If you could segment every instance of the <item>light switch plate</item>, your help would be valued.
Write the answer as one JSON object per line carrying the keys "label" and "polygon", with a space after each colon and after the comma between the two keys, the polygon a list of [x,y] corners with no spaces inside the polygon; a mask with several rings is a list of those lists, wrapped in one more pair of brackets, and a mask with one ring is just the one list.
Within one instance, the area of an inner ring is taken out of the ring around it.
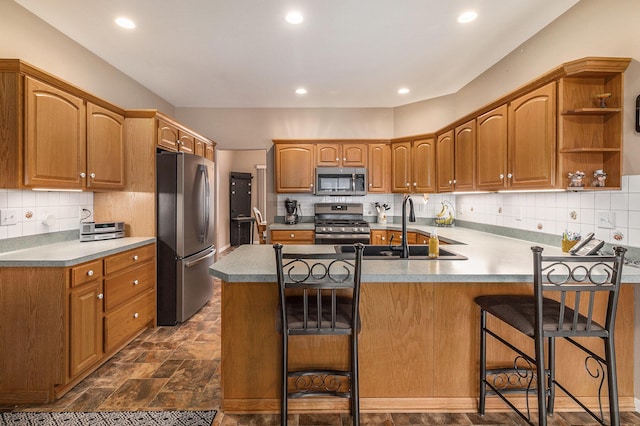
{"label": "light switch plate", "polygon": [[19,210],[17,209],[0,209],[0,226],[9,225],[13,225],[17,223],[18,222],[18,218]]}

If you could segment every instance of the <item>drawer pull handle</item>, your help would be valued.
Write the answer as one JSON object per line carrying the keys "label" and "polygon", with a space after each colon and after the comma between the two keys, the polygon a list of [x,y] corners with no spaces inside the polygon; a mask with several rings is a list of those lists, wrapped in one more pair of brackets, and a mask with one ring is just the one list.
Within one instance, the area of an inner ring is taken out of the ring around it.
{"label": "drawer pull handle", "polygon": [[134,286],[139,284],[139,279],[138,281],[137,279],[133,281]]}
{"label": "drawer pull handle", "polygon": [[93,270],[89,270],[88,272],[87,270],[87,276],[92,276],[94,275],[94,271]]}
{"label": "drawer pull handle", "polygon": [[103,299],[104,297],[105,296],[101,293],[97,295],[98,300],[99,299]]}
{"label": "drawer pull handle", "polygon": [[138,255],[134,255],[133,258],[134,261],[136,261],[140,258],[139,257]]}
{"label": "drawer pull handle", "polygon": [[133,316],[136,320],[139,316],[139,312],[138,314],[137,312],[133,314]]}

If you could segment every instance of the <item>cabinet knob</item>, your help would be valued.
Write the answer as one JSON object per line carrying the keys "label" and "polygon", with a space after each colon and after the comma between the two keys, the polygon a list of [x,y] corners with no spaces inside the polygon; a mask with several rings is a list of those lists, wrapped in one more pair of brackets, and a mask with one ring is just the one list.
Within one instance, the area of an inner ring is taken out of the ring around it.
{"label": "cabinet knob", "polygon": [[86,173],[82,172],[81,171],[80,176],[81,178],[85,178],[86,177]]}
{"label": "cabinet knob", "polygon": [[136,286],[139,284],[139,279],[138,281],[137,279],[133,281],[133,285]]}
{"label": "cabinet knob", "polygon": [[103,299],[104,297],[103,293],[101,293],[97,295],[98,300],[99,299]]}
{"label": "cabinet knob", "polygon": [[92,179],[96,177],[95,173],[91,173],[90,176]]}
{"label": "cabinet knob", "polygon": [[408,182],[407,181],[406,186],[410,186],[410,183]]}
{"label": "cabinet knob", "polygon": [[94,271],[93,270],[89,270],[88,272],[87,270],[87,276],[92,276],[94,275]]}
{"label": "cabinet knob", "polygon": [[139,256],[137,255],[135,255],[132,257],[134,261],[137,261],[139,258]]}
{"label": "cabinet knob", "polygon": [[508,172],[507,176],[510,180],[513,176],[513,174],[509,173]]}
{"label": "cabinet knob", "polygon": [[139,316],[139,312],[138,314],[137,312],[133,314],[133,318],[137,319]]}
{"label": "cabinet knob", "polygon": [[339,158],[337,157],[336,156],[335,161],[339,161]]}
{"label": "cabinet knob", "polygon": [[384,241],[386,240],[386,237],[381,237],[381,240]]}
{"label": "cabinet knob", "polygon": [[180,140],[176,140],[176,145],[180,145],[181,144]]}
{"label": "cabinet knob", "polygon": [[417,182],[413,182],[413,186],[416,187],[417,186]]}
{"label": "cabinet knob", "polygon": [[451,180],[449,180],[448,183],[451,184],[454,182]]}
{"label": "cabinet knob", "polygon": [[291,233],[293,234],[290,234],[290,238],[295,238],[295,234]]}
{"label": "cabinet knob", "polygon": [[453,182],[453,184],[456,184],[457,182],[458,181],[454,179]]}
{"label": "cabinet knob", "polygon": [[369,187],[372,187],[372,183],[369,183]]}
{"label": "cabinet knob", "polygon": [[346,161],[347,160],[346,156],[344,159],[343,157],[343,161]]}
{"label": "cabinet knob", "polygon": [[504,178],[504,174],[500,174],[499,177],[500,180],[503,180]]}

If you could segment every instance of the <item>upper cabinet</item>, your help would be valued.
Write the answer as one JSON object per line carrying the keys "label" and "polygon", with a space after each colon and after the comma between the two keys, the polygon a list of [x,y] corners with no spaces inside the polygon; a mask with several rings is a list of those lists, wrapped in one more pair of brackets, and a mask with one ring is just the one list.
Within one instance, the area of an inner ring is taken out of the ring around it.
{"label": "upper cabinet", "polygon": [[509,103],[508,112],[508,153],[507,188],[520,189],[543,189],[554,188],[556,181],[555,169],[556,161],[556,83],[552,82],[542,87],[525,94]]}
{"label": "upper cabinet", "polygon": [[506,176],[507,164],[507,148],[508,140],[507,136],[508,122],[507,116],[508,112],[508,106],[504,104],[486,113],[481,115],[477,118],[476,143],[476,189],[488,191],[505,189],[507,182]]}
{"label": "upper cabinet", "polygon": [[26,75],[25,79],[24,180],[24,185],[28,187],[43,187],[77,189],[83,189],[86,173],[86,131],[85,103],[82,99]]}
{"label": "upper cabinet", "polygon": [[435,138],[428,136],[417,136],[406,140],[396,140],[391,145],[391,155],[392,171],[391,188],[392,192],[409,193],[420,193],[435,192],[436,186],[435,164],[436,154]]}
{"label": "upper cabinet", "polygon": [[316,156],[317,166],[355,167],[366,167],[367,163],[367,143],[316,143]]}
{"label": "upper cabinet", "polygon": [[214,161],[214,143],[200,136],[174,120],[160,113],[154,113],[157,119],[157,138],[156,143],[158,148],[170,151],[192,154]]}
{"label": "upper cabinet", "polygon": [[[567,75],[558,81],[558,187],[566,187],[568,183],[568,173],[584,172],[583,187],[571,187],[572,190],[579,189],[602,190],[621,189],[623,99],[624,95],[623,84],[623,74],[629,63],[629,59],[604,58],[588,58],[584,60],[575,61],[564,65]],[[605,181],[594,179],[594,171],[603,171],[607,175]]]}
{"label": "upper cabinet", "polygon": [[123,111],[19,60],[0,60],[0,121],[2,128],[0,135],[0,145],[3,151],[0,157],[0,188],[33,188],[109,190],[124,188],[124,152]]}
{"label": "upper cabinet", "polygon": [[373,143],[368,145],[368,169],[367,167],[368,192],[383,193],[390,193],[391,169],[391,148],[389,143]]}
{"label": "upper cabinet", "polygon": [[275,141],[275,178],[276,192],[287,193],[314,193],[315,165],[315,159],[316,145],[309,143],[281,144]]}
{"label": "upper cabinet", "polygon": [[454,173],[455,169],[454,156],[454,130],[450,130],[437,136],[437,146],[436,150],[437,156],[437,192],[448,192],[453,191],[455,183],[455,177]]}
{"label": "upper cabinet", "polygon": [[437,141],[437,146],[438,192],[465,191],[475,190],[476,156],[476,119],[471,120],[458,126],[438,136]]}
{"label": "upper cabinet", "polygon": [[87,187],[93,189],[123,189],[125,184],[124,177],[124,116],[92,103],[87,103]]}

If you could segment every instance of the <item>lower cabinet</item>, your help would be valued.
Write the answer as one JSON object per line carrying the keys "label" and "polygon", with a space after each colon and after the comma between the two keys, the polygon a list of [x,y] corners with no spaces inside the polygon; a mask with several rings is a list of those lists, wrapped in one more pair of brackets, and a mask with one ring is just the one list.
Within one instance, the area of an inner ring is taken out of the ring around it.
{"label": "lower cabinet", "polygon": [[282,244],[313,244],[315,239],[315,234],[313,230],[271,230],[271,240],[273,244],[279,243]]}
{"label": "lower cabinet", "polygon": [[155,245],[151,244],[72,267],[70,275],[69,292],[69,369],[68,382],[71,383],[96,369],[100,364],[113,355],[146,327],[155,325]]}

